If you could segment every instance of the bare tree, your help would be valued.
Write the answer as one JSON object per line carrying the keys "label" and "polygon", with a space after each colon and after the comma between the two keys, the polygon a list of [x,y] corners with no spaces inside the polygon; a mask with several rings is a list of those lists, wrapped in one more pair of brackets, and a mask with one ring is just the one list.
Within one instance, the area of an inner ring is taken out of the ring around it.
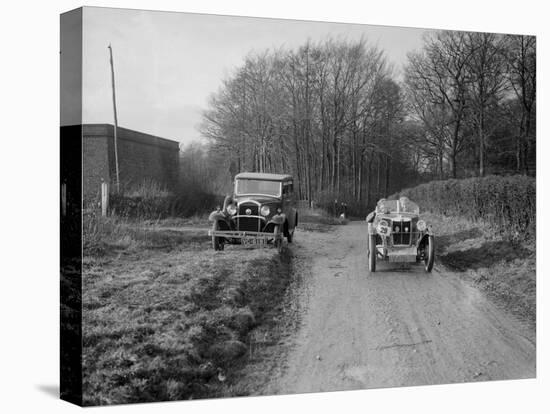
{"label": "bare tree", "polygon": [[[471,55],[466,43],[467,37],[465,32],[442,31],[425,37],[423,51],[409,55],[409,64],[406,69],[409,86],[409,91],[413,93],[416,88],[429,100],[427,104],[434,106],[430,108],[423,108],[419,114],[424,119],[429,114],[432,118],[437,115],[439,126],[429,128],[434,135],[445,140],[447,156],[449,162],[452,177],[457,177],[457,157],[465,148],[465,138],[463,129],[465,120],[467,104],[467,93],[470,80],[467,65]],[[442,136],[434,133],[441,128]],[[419,96],[413,99],[420,105]]]}
{"label": "bare tree", "polygon": [[534,128],[536,124],[533,121],[535,115],[536,95],[536,38],[533,36],[511,35],[506,38],[507,45],[506,56],[508,64],[508,78],[517,98],[520,103],[521,113],[519,127],[519,132],[517,136],[516,155],[516,169],[525,173],[529,172],[528,160],[534,136]]}
{"label": "bare tree", "polygon": [[486,165],[485,161],[486,143],[487,136],[491,134],[496,119],[500,113],[497,109],[508,87],[506,75],[506,64],[503,53],[504,49],[504,36],[488,33],[479,33],[466,33],[466,49],[468,54],[467,67],[469,74],[468,91],[469,119],[476,134],[479,148],[479,176],[485,175]]}

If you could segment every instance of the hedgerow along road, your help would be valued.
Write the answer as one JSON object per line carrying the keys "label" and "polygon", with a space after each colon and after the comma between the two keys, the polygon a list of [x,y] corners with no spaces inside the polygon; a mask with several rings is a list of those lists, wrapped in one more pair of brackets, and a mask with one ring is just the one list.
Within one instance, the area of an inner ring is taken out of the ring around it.
{"label": "hedgerow along road", "polygon": [[366,252],[366,222],[353,222],[344,226],[334,226],[334,231],[326,232],[297,231],[295,243],[291,247],[298,267],[310,269],[309,276],[305,278],[306,304],[301,324],[287,358],[287,369],[268,385],[267,393],[295,393],[497,380],[535,377],[535,337],[527,325],[496,306],[481,292],[438,264],[437,259],[432,273],[425,273],[423,266],[398,267],[393,264],[378,262],[377,273],[369,273]]}

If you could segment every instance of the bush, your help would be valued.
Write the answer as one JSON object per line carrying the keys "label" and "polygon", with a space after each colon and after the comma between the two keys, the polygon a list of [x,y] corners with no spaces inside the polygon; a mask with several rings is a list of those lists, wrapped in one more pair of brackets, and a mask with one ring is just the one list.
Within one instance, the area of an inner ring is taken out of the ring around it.
{"label": "bush", "polygon": [[102,217],[99,210],[88,209],[83,211],[82,230],[82,250],[85,256],[94,257],[100,257],[115,251],[132,251],[138,249],[161,249],[170,250],[184,243],[188,245],[209,243],[210,239],[203,230],[199,228],[195,231],[175,231],[170,229],[142,226],[145,222],[141,222],[137,227],[132,221],[114,216]]}
{"label": "bush", "polygon": [[169,217],[188,217],[198,214],[210,213],[215,208],[216,204],[224,201],[217,196],[206,192],[196,185],[183,185],[178,187],[175,193],[171,193],[153,181],[146,181],[140,185],[120,194],[112,194],[110,197],[110,208],[112,213],[120,217],[143,220],[152,219],[163,219]]}
{"label": "bush", "polygon": [[480,178],[456,179],[429,182],[413,188],[403,190],[390,198],[405,196],[418,203],[421,209],[449,216],[461,216],[474,221],[481,220],[492,224],[501,232],[516,235],[534,236],[536,225],[536,183],[535,178],[521,175],[513,176],[489,176]]}

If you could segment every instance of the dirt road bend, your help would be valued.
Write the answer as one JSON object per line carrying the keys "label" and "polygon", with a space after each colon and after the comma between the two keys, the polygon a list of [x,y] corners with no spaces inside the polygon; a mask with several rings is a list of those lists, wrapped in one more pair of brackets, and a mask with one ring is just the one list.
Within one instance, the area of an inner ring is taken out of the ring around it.
{"label": "dirt road bend", "polygon": [[336,226],[334,232],[318,232],[300,231],[292,248],[296,250],[296,260],[312,260],[306,265],[312,270],[308,281],[308,301],[301,325],[286,364],[288,369],[268,385],[267,393],[295,393],[494,380],[535,377],[535,334],[524,324],[493,304],[481,293],[438,265],[437,261],[433,272],[428,275],[420,265],[401,268],[388,264],[379,264],[376,274],[367,271],[366,242],[366,223],[353,222],[345,226]]}

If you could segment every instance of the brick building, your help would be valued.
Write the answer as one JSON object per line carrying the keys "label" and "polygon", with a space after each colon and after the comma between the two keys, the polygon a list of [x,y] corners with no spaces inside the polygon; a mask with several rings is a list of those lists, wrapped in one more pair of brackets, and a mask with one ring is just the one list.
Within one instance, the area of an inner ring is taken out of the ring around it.
{"label": "brick building", "polygon": [[[124,128],[118,126],[117,135],[117,141],[120,182],[122,188],[129,188],[146,180],[153,180],[169,190],[175,189],[178,179],[179,157],[179,143],[174,141]],[[84,124],[82,128],[82,194],[85,201],[97,199],[100,193],[101,182],[104,181],[112,184],[116,183],[116,175],[114,145],[114,126],[109,124]]]}

